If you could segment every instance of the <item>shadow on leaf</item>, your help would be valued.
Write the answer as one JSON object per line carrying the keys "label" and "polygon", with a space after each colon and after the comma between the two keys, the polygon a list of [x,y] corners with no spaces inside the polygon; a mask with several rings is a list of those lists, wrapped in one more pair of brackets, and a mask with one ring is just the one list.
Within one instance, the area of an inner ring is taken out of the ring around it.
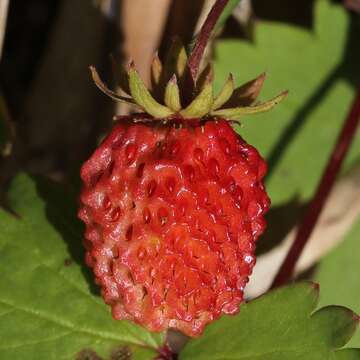
{"label": "shadow on leaf", "polygon": [[83,225],[77,217],[77,208],[76,191],[72,190],[61,184],[52,181],[44,177],[33,177],[38,193],[45,203],[45,210],[47,219],[54,227],[62,237],[67,245],[71,259],[67,258],[64,259],[64,266],[71,266],[73,261],[79,265],[86,281],[88,283],[90,292],[94,295],[99,296],[100,292],[99,288],[95,285],[91,269],[86,266],[84,260],[84,248],[82,244],[82,235],[84,231]]}
{"label": "shadow on leaf", "polygon": [[305,124],[311,113],[336,83],[340,79],[347,81],[353,87],[357,87],[360,80],[360,73],[358,65],[360,62],[360,48],[358,45],[360,29],[360,16],[356,14],[351,14],[347,41],[342,60],[333,70],[319,87],[313,93],[300,109],[296,115],[280,135],[279,139],[271,151],[267,159],[269,165],[269,169],[267,177],[270,178],[279,162],[298,132]]}

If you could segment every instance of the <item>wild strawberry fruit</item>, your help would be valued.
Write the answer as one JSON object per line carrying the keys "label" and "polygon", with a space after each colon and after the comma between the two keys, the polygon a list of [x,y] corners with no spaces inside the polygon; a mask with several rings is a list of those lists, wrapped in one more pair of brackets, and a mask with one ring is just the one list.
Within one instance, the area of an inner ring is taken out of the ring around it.
{"label": "wild strawberry fruit", "polygon": [[144,112],[125,117],[119,117],[111,132],[81,169],[83,185],[79,215],[86,225],[85,242],[87,264],[92,268],[106,303],[112,306],[113,318],[132,320],[152,331],[161,331],[168,328],[178,329],[190,336],[200,335],[205,325],[223,314],[235,314],[243,300],[243,292],[255,262],[255,242],[265,228],[264,215],[270,203],[262,182],[266,171],[266,164],[255,148],[245,142],[233,129],[228,120],[236,120],[244,114],[268,110],[284,97],[284,93],[266,103],[253,105],[264,80],[264,74],[235,90],[231,74],[217,97],[213,97],[212,74],[208,66],[200,76],[193,90],[194,98],[184,97],[180,87],[186,87],[186,54],[183,47],[177,46],[173,53],[179,54],[163,68],[159,59],[155,58],[153,65],[153,92],[148,92],[132,63],[128,69],[128,82],[122,87],[131,96],[123,98],[108,89],[92,67],[93,78],[100,89],[117,100],[135,103]]}

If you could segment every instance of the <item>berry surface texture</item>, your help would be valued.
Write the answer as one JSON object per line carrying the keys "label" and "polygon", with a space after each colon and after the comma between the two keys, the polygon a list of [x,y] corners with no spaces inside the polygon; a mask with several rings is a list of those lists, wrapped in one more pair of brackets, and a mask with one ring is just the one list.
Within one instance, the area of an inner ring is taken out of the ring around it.
{"label": "berry surface texture", "polygon": [[267,168],[266,164],[254,147],[246,143],[233,129],[227,120],[218,118],[183,126],[158,122],[135,122],[133,115],[116,123],[111,132],[83,166],[81,172],[83,185],[79,215],[86,225],[85,237],[86,263],[92,268],[104,299],[111,307],[114,319],[132,320],[152,331],[160,331],[170,328],[175,328],[190,336],[200,336],[206,324],[225,314],[236,314],[243,299],[243,292],[255,262],[255,242],[265,229],[264,215],[269,208],[270,202],[262,182]]}

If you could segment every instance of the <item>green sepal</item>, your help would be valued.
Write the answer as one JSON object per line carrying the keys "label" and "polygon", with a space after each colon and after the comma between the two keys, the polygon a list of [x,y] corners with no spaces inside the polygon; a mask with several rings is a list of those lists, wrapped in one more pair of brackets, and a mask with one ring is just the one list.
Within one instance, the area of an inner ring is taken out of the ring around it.
{"label": "green sepal", "polygon": [[134,100],[132,98],[124,96],[119,95],[113,91],[109,89],[101,79],[94,66],[90,66],[89,69],[90,69],[93,80],[98,88],[105,94],[111,98],[117,101],[122,102],[135,104]]}
{"label": "green sepal", "polygon": [[223,87],[215,99],[213,104],[212,106],[212,110],[216,110],[222,107],[231,97],[234,91],[234,80],[232,74],[230,73]]}
{"label": "green sepal", "polygon": [[175,37],[171,45],[167,55],[164,68],[167,73],[167,78],[173,73],[175,73],[179,79],[184,75],[187,66],[187,62],[188,58],[185,48],[179,37]]}
{"label": "green sepal", "polygon": [[178,55],[178,57],[176,63],[176,68],[177,76],[181,77],[184,75],[187,65],[188,57],[184,46],[182,45],[179,50]]}
{"label": "green sepal", "polygon": [[[90,68],[94,82],[100,90],[113,99],[119,101],[137,105],[148,114],[155,118],[162,119],[178,114],[184,118],[199,118],[211,116],[220,116],[232,121],[238,121],[242,115],[268,111],[286,96],[287,92],[282,93],[276,97],[264,103],[255,104],[256,99],[260,92],[266,77],[265,73],[235,89],[233,77],[230,73],[223,87],[214,100],[212,83],[213,85],[214,74],[212,64],[208,64],[201,73],[195,85],[190,82],[191,78],[188,67],[186,50],[179,39],[174,39],[164,65],[163,65],[156,53],[153,59],[151,67],[151,73],[152,93],[148,90],[138,73],[133,62],[129,65],[128,78],[124,79],[123,73],[119,69],[114,59],[111,57],[114,72],[122,89],[126,94],[122,96],[109,89],[99,76],[95,68],[91,66]],[[185,108],[181,109],[182,103]]]}
{"label": "green sepal", "polygon": [[209,114],[213,103],[213,91],[212,80],[208,79],[199,95],[184,109],[180,113],[181,116],[185,118],[199,118]]}
{"label": "green sepal", "polygon": [[140,77],[136,70],[133,61],[130,65],[128,74],[129,78],[129,84],[130,90],[132,97],[137,104],[143,108],[146,112],[154,117],[159,118],[164,118],[172,115],[174,112],[167,107],[157,102],[152,96]]}
{"label": "green sepal", "polygon": [[197,81],[196,82],[196,90],[197,92],[201,92],[205,85],[209,82],[213,82],[214,78],[214,70],[213,65],[212,63],[208,63],[198,77]]}
{"label": "green sepal", "polygon": [[164,62],[161,68],[161,73],[158,81],[155,87],[157,95],[163,98],[164,94],[165,87],[168,82],[173,74],[176,74],[178,80],[182,79],[185,73],[187,66],[187,54],[184,46],[179,38],[175,36],[168,51]]}
{"label": "green sepal", "polygon": [[174,74],[167,84],[165,91],[165,93],[164,100],[167,107],[176,112],[180,111],[181,109],[180,93],[177,81],[176,75]]}
{"label": "green sepal", "polygon": [[154,56],[151,66],[151,79],[153,88],[159,85],[161,74],[163,69],[161,61],[158,55],[158,53],[157,52]]}
{"label": "green sepal", "polygon": [[211,115],[225,118],[229,120],[239,120],[240,117],[245,114],[253,114],[267,111],[271,109],[280,102],[287,96],[288,92],[289,91],[285,91],[280,94],[272,99],[258,105],[230,108],[226,108],[218,110],[212,111]]}

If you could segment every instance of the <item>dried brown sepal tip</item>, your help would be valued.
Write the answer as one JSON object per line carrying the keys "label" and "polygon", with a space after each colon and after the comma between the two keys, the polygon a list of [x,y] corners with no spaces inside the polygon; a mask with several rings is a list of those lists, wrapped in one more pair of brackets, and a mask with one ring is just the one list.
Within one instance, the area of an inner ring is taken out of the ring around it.
{"label": "dried brown sepal tip", "polygon": [[116,101],[125,102],[135,104],[134,100],[130,97],[122,96],[118,94],[112,90],[110,90],[107,86],[101,79],[95,67],[93,66],[89,66],[93,80],[96,86],[105,94],[111,98]]}
{"label": "dried brown sepal tip", "polygon": [[226,104],[226,107],[247,106],[253,105],[260,94],[266,79],[266,73],[264,72],[254,79],[247,82],[234,90],[229,100]]}
{"label": "dried brown sepal tip", "polygon": [[[264,83],[266,77],[264,73],[235,89],[233,74],[229,75],[219,93],[215,96],[213,90],[214,74],[212,65],[208,64],[199,75],[196,82],[190,92],[193,96],[189,98],[189,89],[187,89],[186,75],[189,70],[188,65],[188,56],[185,48],[178,39],[172,45],[164,65],[156,54],[152,64],[152,90],[148,89],[137,72],[134,62],[130,62],[127,72],[127,78],[124,84],[124,78],[118,70],[117,79],[121,80],[120,88],[130,95],[123,96],[108,88],[100,78],[95,68],[91,65],[90,69],[95,83],[101,91],[116,101],[132,103],[157,120],[176,118],[189,119],[206,119],[220,117],[230,120],[238,121],[243,115],[264,112],[271,109],[286,97],[287,91],[282,92],[277,96],[267,101],[258,103],[256,102]],[[113,60],[113,67],[116,67]]]}

